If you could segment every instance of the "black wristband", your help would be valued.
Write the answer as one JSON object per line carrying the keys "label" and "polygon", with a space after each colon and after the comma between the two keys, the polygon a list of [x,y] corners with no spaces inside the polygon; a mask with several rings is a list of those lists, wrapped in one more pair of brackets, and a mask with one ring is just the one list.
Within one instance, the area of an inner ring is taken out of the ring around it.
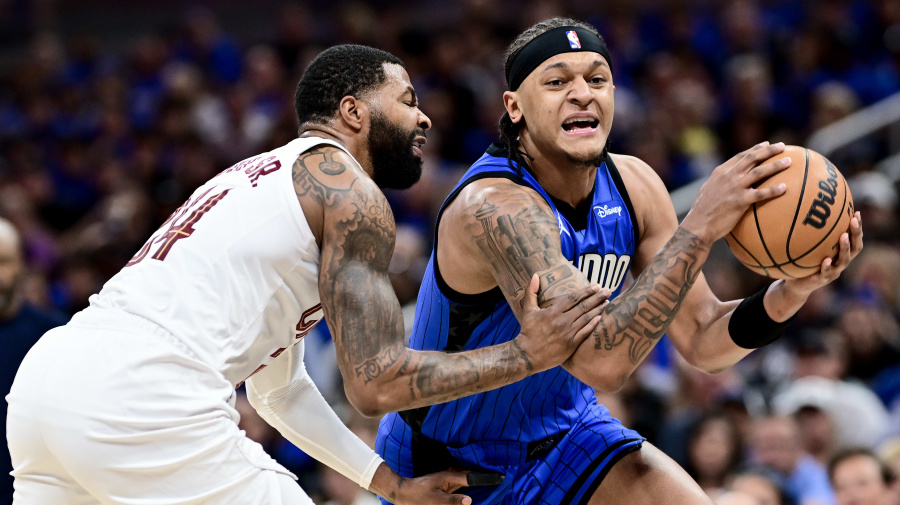
{"label": "black wristband", "polygon": [[784,322],[775,322],[768,314],[764,306],[763,300],[768,288],[764,289],[744,299],[734,311],[729,322],[728,329],[730,335],[735,344],[746,349],[756,349],[770,344],[776,341],[795,318],[796,314]]}

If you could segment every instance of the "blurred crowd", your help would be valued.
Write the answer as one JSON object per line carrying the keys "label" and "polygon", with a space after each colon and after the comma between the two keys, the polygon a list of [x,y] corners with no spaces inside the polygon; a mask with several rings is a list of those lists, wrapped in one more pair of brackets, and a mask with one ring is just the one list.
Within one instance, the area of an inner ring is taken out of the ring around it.
{"label": "blurred crowd", "polygon": [[[127,44],[111,46],[89,30],[69,34],[18,27],[30,48],[0,70],[0,216],[10,220],[22,234],[27,263],[24,294],[31,305],[70,315],[86,306],[88,297],[125,264],[149,236],[198,185],[241,159],[286,143],[297,135],[292,93],[304,68],[319,51],[335,43],[364,43],[390,51],[404,59],[425,113],[432,119],[422,182],[409,191],[389,193],[398,222],[397,247],[390,271],[400,302],[412,308],[430,248],[436,209],[463,170],[497,137],[496,124],[503,111],[502,51],[515,35],[538,20],[564,14],[594,23],[609,44],[617,97],[610,149],[648,161],[671,190],[702,177],[730,156],[764,139],[802,145],[811,133],[900,91],[900,3],[895,0],[671,0],[399,1],[286,2],[271,11],[268,36],[248,38],[220,21],[214,5],[179,5],[166,26],[135,32]],[[873,167],[890,153],[889,142],[860,140],[831,158],[847,177],[864,221],[866,248],[838,283],[816,292],[784,338],[721,374],[709,376],[688,368],[664,340],[621,393],[599,397],[619,417],[677,460],[720,503],[767,505],[899,504],[900,487],[887,471],[900,472],[900,242],[896,184]],[[242,427],[299,476],[318,503],[342,505],[369,503],[372,499],[333,471],[321,468],[265,425],[241,399]],[[326,325],[307,337],[310,374],[346,421],[364,440],[374,443],[377,421],[361,417],[345,403]],[[715,252],[704,270],[714,291],[724,300],[747,296],[767,281],[745,270],[723,248]],[[860,479],[843,474],[872,470],[884,489],[884,501],[864,501]]]}

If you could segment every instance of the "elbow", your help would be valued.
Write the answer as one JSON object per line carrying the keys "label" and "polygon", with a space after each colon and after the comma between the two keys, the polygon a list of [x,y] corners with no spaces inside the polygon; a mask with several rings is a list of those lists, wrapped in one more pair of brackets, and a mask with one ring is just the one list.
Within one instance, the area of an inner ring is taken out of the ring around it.
{"label": "elbow", "polygon": [[597,381],[593,384],[589,384],[598,392],[609,393],[617,393],[623,388],[627,380],[628,376],[619,376],[617,377],[607,377]]}
{"label": "elbow", "polygon": [[715,359],[715,356],[706,356],[694,349],[691,353],[683,353],[682,355],[686,362],[692,367],[704,373],[711,375],[718,374],[728,368],[728,366],[724,366]]}
{"label": "elbow", "polygon": [[578,378],[593,388],[598,392],[603,393],[616,393],[622,389],[634,369],[621,371],[612,371],[606,370],[599,373],[591,373],[590,377],[582,378]]}
{"label": "elbow", "polygon": [[366,417],[380,417],[397,409],[392,404],[390,399],[387,395],[380,391],[366,391],[364,392],[355,390],[349,386],[345,386],[345,393],[350,404],[361,414]]}
{"label": "elbow", "polygon": [[390,412],[389,409],[375,402],[369,401],[356,402],[350,401],[351,405],[362,415],[369,418],[379,418]]}

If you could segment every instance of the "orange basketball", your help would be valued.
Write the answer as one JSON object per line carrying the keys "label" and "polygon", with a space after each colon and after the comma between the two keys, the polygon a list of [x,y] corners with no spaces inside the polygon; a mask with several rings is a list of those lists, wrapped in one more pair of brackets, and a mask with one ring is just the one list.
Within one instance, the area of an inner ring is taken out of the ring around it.
{"label": "orange basketball", "polygon": [[727,236],[726,240],[732,252],[740,262],[753,271],[772,278],[801,278],[817,273],[825,257],[835,257],[839,250],[839,239],[842,233],[847,232],[854,212],[853,200],[844,178],[831,162],[818,153],[800,146],[786,146],[783,152],[763,163],[767,163],[789,155],[792,159],[791,166],[762,182],[758,187],[768,187],[783,183],[788,187],[784,195],[752,206]]}

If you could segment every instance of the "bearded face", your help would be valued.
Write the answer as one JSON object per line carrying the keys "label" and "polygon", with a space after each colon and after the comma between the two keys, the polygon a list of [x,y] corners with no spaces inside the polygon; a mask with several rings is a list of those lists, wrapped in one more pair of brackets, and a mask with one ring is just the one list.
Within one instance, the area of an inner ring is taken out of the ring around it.
{"label": "bearded face", "polygon": [[406,189],[417,183],[421,176],[423,160],[414,151],[414,138],[427,136],[425,130],[418,128],[406,131],[396,124],[392,123],[381,111],[373,110],[371,116],[370,127],[368,137],[369,150],[374,172],[374,181],[381,189]]}

